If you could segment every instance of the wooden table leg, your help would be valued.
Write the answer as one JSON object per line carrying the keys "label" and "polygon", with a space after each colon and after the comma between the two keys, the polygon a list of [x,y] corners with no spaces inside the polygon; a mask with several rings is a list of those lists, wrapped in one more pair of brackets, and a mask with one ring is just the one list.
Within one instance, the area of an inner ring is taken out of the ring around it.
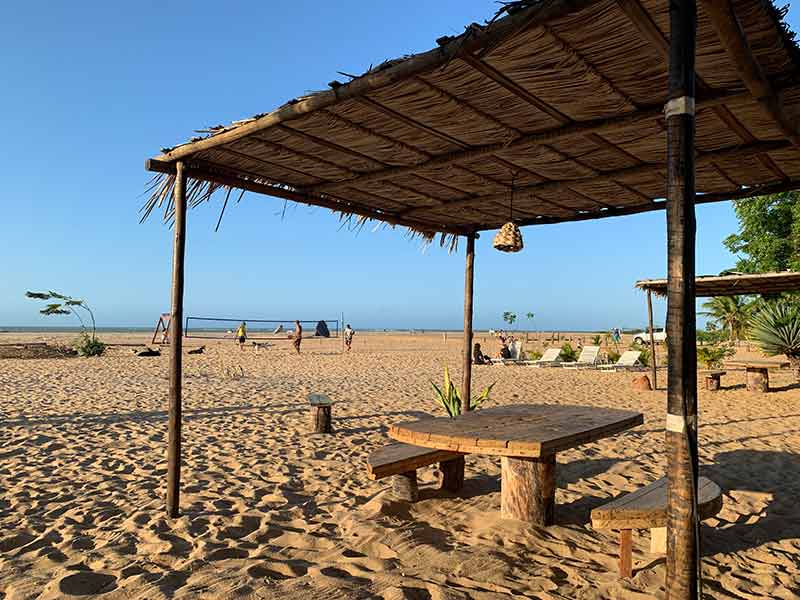
{"label": "wooden table leg", "polygon": [[439,463],[439,469],[441,473],[440,489],[455,493],[461,490],[464,486],[465,464],[465,458],[463,456]]}
{"label": "wooden table leg", "polygon": [[523,458],[501,457],[501,518],[515,519],[545,526],[553,524],[554,518],[555,492],[555,455],[538,458]]}
{"label": "wooden table leg", "polygon": [[619,559],[619,566],[620,578],[630,578],[632,575],[632,529],[621,529],[620,534]]}
{"label": "wooden table leg", "polygon": [[769,376],[768,369],[764,368],[751,367],[747,367],[746,370],[747,390],[754,392],[765,393],[769,391]]}

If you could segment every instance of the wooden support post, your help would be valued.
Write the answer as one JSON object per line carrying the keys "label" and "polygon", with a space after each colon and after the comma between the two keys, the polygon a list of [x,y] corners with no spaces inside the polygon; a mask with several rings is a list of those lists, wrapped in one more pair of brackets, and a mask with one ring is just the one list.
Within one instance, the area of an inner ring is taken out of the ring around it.
{"label": "wooden support post", "polygon": [[393,492],[399,499],[411,502],[417,502],[419,495],[417,478],[415,469],[393,477]]}
{"label": "wooden support post", "polygon": [[467,235],[464,297],[463,374],[461,390],[462,404],[462,413],[470,410],[469,404],[471,393],[472,351],[473,329],[473,295],[475,240],[477,235]]}
{"label": "wooden support post", "polygon": [[622,529],[620,532],[619,555],[619,572],[620,578],[630,578],[632,575],[632,529]]}
{"label": "wooden support post", "polygon": [[652,292],[648,289],[647,293],[648,321],[650,334],[651,358],[652,389],[657,391],[657,369],[656,348],[654,336],[653,314],[652,299]]}
{"label": "wooden support post", "polygon": [[441,473],[440,489],[455,493],[461,490],[464,484],[465,470],[465,458],[463,456],[446,461],[439,462],[439,469]]}
{"label": "wooden support post", "polygon": [[538,458],[523,458],[501,457],[501,518],[510,518],[545,526],[552,525],[554,518],[555,494],[555,454]]}
{"label": "wooden support post", "polygon": [[696,8],[695,0],[674,0],[669,3],[670,25],[669,72],[669,100],[666,107],[667,141],[668,314],[667,319],[667,335],[669,352],[668,373],[668,407],[666,439],[668,476],[666,600],[699,599],[700,574],[699,563],[699,524],[696,513],[698,456],[697,451],[697,388],[695,282],[695,123],[694,108],[695,86]]}
{"label": "wooden support post", "polygon": [[174,236],[170,323],[169,328],[170,340],[169,389],[168,424],[167,482],[167,493],[166,504],[168,517],[179,517],[181,450],[182,381],[182,349],[186,222],[186,180],[183,161],[176,164],[176,176],[174,186]]}

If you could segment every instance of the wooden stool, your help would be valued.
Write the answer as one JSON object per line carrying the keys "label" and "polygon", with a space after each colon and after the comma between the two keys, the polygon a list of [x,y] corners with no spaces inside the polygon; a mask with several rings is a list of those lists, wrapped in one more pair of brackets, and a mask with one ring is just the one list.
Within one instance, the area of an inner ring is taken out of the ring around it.
{"label": "wooden stool", "polygon": [[746,369],[746,382],[747,390],[753,392],[764,393],[769,392],[769,372],[767,368],[752,366],[748,366]]}
{"label": "wooden stool", "polygon": [[705,377],[705,388],[710,391],[718,391],[721,386],[721,376],[725,375],[727,371],[721,370],[713,370],[711,371],[704,371]]}
{"label": "wooden stool", "polygon": [[[659,554],[666,552],[666,530],[668,495],[668,481],[665,477],[633,492],[622,496],[600,507],[594,509],[591,513],[592,527],[596,529],[619,529],[619,570],[621,579],[632,577],[632,529],[651,529],[651,553]],[[701,476],[698,482],[698,510],[700,519],[705,520],[717,514],[722,508],[722,491],[713,481]]]}
{"label": "wooden stool", "polygon": [[313,433],[324,433],[328,434],[332,433],[332,401],[326,395],[320,394],[309,394],[308,398],[311,409],[311,425]]}

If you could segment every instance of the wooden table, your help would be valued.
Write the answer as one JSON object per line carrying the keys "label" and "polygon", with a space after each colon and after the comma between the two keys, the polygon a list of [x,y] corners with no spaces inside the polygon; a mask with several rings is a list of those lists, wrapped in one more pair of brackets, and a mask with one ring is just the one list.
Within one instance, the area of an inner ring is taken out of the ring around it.
{"label": "wooden table", "polygon": [[726,366],[735,367],[744,367],[746,372],[747,391],[765,393],[769,391],[769,375],[768,370],[772,368],[783,368],[789,366],[789,362],[782,360],[731,360],[725,362]]}
{"label": "wooden table", "polygon": [[638,412],[582,406],[558,405],[513,405],[479,410],[454,418],[444,417],[431,418],[393,425],[388,432],[391,437],[403,442],[425,447],[467,453],[501,456],[501,517],[517,519],[541,525],[552,525],[554,515],[556,452],[574,447],[610,436],[643,423],[643,415]]}

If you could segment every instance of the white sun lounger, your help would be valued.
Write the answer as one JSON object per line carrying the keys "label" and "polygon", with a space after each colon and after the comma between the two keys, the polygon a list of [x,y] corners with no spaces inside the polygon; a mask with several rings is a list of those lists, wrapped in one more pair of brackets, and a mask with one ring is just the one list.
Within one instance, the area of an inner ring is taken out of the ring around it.
{"label": "white sun lounger", "polygon": [[616,363],[598,365],[596,368],[606,370],[629,369],[643,366],[642,365],[639,360],[642,351],[628,350],[622,354]]}
{"label": "white sun lounger", "polygon": [[535,367],[552,366],[558,365],[561,361],[560,357],[561,349],[559,348],[548,348],[544,353],[540,359],[532,361],[524,361],[526,365]]}
{"label": "white sun lounger", "polygon": [[595,366],[598,360],[600,350],[600,346],[584,346],[576,361],[566,362],[560,363],[562,367],[567,368],[579,369],[580,368],[590,368]]}

